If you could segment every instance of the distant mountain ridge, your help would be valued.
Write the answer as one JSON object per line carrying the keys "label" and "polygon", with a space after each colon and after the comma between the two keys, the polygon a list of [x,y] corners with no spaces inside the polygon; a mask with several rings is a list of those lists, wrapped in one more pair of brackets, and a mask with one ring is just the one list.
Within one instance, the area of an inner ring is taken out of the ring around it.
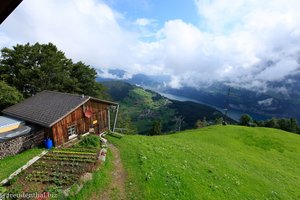
{"label": "distant mountain ridge", "polygon": [[[300,74],[288,75],[285,80],[268,82],[266,84],[269,89],[268,91],[255,91],[247,89],[230,86],[226,83],[217,82],[205,88],[199,89],[191,87],[184,87],[177,89],[169,87],[168,84],[171,79],[167,76],[150,76],[143,74],[137,74],[125,79],[122,79],[127,72],[123,70],[117,71],[112,69],[110,72],[119,78],[126,82],[159,92],[190,98],[208,104],[222,108],[225,108],[227,99],[228,99],[229,107],[231,109],[239,110],[240,112],[253,113],[266,116],[267,118],[276,117],[296,118],[300,122],[300,87],[299,89],[300,81]],[[98,77],[97,81],[114,80],[114,78],[104,78]],[[227,98],[227,92],[230,87],[230,94]]]}

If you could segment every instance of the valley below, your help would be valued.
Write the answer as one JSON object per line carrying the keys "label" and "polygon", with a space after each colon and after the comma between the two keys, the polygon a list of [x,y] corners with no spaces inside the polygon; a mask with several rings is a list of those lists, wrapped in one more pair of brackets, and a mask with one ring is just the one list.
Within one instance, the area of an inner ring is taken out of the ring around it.
{"label": "valley below", "polygon": [[[227,116],[232,119],[236,121],[239,121],[240,117],[244,114],[248,114],[255,120],[266,120],[271,118],[271,116],[264,115],[251,112],[243,111],[232,108],[229,108],[227,112]],[[187,97],[170,94],[157,91],[157,92],[163,96],[173,100],[182,101],[189,101],[210,106],[225,114],[224,108],[219,107],[209,104],[193,99]]]}

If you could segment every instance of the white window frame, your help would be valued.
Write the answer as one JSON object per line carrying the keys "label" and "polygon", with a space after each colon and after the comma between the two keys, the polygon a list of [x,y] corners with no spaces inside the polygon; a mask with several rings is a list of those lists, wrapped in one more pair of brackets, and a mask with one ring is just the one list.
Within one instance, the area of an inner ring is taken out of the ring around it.
{"label": "white window frame", "polygon": [[67,127],[68,138],[71,139],[75,138],[76,136],[77,138],[77,131],[76,124],[74,124],[72,125]]}

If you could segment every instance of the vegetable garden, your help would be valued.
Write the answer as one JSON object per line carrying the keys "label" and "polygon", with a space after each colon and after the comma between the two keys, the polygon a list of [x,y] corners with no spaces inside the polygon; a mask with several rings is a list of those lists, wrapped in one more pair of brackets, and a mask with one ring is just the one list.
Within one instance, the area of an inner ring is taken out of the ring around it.
{"label": "vegetable garden", "polygon": [[35,163],[16,177],[9,181],[8,185],[6,187],[9,193],[36,193],[40,194],[44,192],[56,193],[60,193],[65,190],[69,188],[76,183],[79,183],[85,174],[93,172],[99,165],[100,161],[98,159],[100,151],[100,147],[84,147],[77,145],[72,147],[59,149],[55,149],[49,152],[40,159]]}

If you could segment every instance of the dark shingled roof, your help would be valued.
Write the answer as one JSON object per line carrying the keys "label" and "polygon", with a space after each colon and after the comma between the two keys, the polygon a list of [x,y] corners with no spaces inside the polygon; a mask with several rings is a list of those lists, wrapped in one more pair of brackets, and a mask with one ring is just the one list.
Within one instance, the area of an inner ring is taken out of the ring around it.
{"label": "dark shingled roof", "polygon": [[86,102],[91,99],[100,102],[113,105],[118,105],[115,103],[98,99],[87,96],[85,96],[74,94],[65,93],[50,91],[43,91],[27,99],[22,102],[7,108],[2,111],[5,115],[14,117],[37,124],[42,125],[40,126],[50,127],[56,123],[61,119],[73,111]]}

